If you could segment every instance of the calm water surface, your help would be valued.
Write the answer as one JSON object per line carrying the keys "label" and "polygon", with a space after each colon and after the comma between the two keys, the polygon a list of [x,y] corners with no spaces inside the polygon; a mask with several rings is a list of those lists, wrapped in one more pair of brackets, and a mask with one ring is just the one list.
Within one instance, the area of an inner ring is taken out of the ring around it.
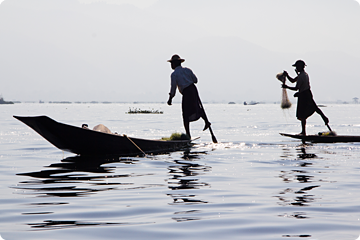
{"label": "calm water surface", "polygon": [[[58,239],[249,239],[357,239],[360,234],[360,143],[348,143],[303,145],[298,141],[280,136],[279,132],[300,133],[300,124],[295,118],[295,107],[284,112],[277,104],[263,104],[252,106],[220,104],[204,104],[219,144],[212,144],[209,132],[202,132],[203,122],[199,121],[191,124],[192,136],[200,138],[190,153],[182,152],[147,157],[119,158],[83,158],[57,149],[28,127],[11,116],[16,115],[25,116],[46,115],[58,121],[77,126],[87,122],[90,128],[101,122],[113,131],[135,137],[155,139],[171,135],[174,131],[183,132],[180,105],[175,103],[171,108],[164,104],[25,104],[0,105],[0,234],[3,239],[47,240]],[[330,126],[339,134],[360,135],[360,105],[328,105],[322,109],[330,119]],[[308,120],[308,134],[327,130],[318,114]],[[130,107],[165,111],[162,115],[125,114]]]}

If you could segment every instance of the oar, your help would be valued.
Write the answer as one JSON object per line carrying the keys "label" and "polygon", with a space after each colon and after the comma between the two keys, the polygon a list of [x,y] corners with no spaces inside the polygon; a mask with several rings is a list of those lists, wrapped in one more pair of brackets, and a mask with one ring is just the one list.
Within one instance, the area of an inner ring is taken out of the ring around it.
{"label": "oar", "polygon": [[211,126],[209,126],[209,131],[210,131],[213,143],[218,143],[218,142],[212,130]]}
{"label": "oar", "polygon": [[[218,143],[218,142],[212,130],[211,126],[209,126],[209,128],[211,135],[213,143]],[[206,119],[208,119],[206,115],[205,110],[200,99],[200,97],[198,98],[199,100],[200,105],[204,112],[204,116],[205,114]]]}
{"label": "oar", "polygon": [[334,131],[332,131],[332,130],[328,124],[325,125],[328,127],[328,128],[330,132],[330,135],[335,136],[338,134]]}
{"label": "oar", "polygon": [[329,130],[330,131],[330,135],[335,135],[337,134],[333,131],[332,130],[330,127],[328,123],[329,121],[328,120],[325,116],[325,114],[324,116],[322,112],[320,113],[322,113],[321,117],[322,117],[325,123],[325,124]]}

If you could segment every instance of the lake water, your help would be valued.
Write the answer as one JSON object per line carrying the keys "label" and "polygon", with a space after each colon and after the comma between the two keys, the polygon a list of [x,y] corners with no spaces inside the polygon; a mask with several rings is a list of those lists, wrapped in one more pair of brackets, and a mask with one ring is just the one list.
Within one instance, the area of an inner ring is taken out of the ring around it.
{"label": "lake water", "polygon": [[[0,105],[0,235],[4,240],[111,239],[297,239],[356,240],[360,234],[360,143],[347,143],[302,145],[300,141],[280,136],[279,132],[300,133],[300,124],[295,117],[295,105],[289,110],[282,110],[279,104],[261,104],[252,106],[221,104],[204,104],[219,144],[212,144],[209,131],[202,132],[204,122],[200,121],[191,124],[192,137],[200,137],[189,154],[178,152],[159,156],[103,159],[85,159],[57,149],[24,124],[14,119],[13,115],[27,116],[46,115],[60,122],[78,126],[86,122],[91,128],[101,122],[115,132],[134,137],[154,139],[170,136],[174,132],[183,132],[180,103],[170,107],[164,104],[41,104],[22,103],[13,105]],[[330,126],[339,134],[360,135],[360,105],[344,105],[328,104],[323,110],[330,120]],[[307,132],[311,134],[327,130],[319,115],[309,118]],[[163,110],[165,114],[125,114],[131,108]]]}

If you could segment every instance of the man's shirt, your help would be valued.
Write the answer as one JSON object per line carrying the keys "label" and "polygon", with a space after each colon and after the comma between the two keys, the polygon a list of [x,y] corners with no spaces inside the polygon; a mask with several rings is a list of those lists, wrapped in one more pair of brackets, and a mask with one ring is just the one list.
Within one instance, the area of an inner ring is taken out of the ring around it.
{"label": "man's shirt", "polygon": [[174,71],[171,75],[171,83],[170,96],[173,97],[175,96],[177,86],[181,94],[182,92],[183,94],[183,90],[187,87],[194,83],[197,83],[197,78],[191,69],[185,67],[179,66],[177,67],[176,67]]}
{"label": "man's shirt", "polygon": [[304,71],[305,72],[301,72],[297,77],[297,81],[296,88],[300,91],[298,92],[302,92],[306,90],[310,89],[309,77],[307,73]]}

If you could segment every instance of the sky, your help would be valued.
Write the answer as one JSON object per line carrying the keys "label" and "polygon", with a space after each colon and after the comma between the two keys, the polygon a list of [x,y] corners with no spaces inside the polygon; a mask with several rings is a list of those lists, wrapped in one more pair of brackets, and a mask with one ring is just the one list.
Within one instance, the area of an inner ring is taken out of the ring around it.
{"label": "sky", "polygon": [[[186,60],[183,65],[192,69],[199,79],[197,86],[204,102],[280,101],[281,95],[280,83],[274,76],[285,69],[294,77],[295,73],[291,65],[298,59],[303,59],[306,63],[314,96],[317,101],[351,101],[355,97],[360,97],[360,70],[360,24],[360,4],[354,0],[184,0],[96,0],[0,0],[0,93],[6,100],[25,101],[62,101],[167,102],[172,69],[167,61],[174,54],[178,54]],[[178,91],[174,101],[182,101]]]}

